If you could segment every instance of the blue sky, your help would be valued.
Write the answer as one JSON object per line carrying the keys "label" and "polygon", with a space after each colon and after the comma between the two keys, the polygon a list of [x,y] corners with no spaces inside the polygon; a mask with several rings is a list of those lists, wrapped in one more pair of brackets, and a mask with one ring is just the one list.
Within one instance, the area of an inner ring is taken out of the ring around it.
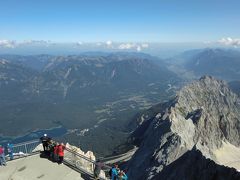
{"label": "blue sky", "polygon": [[80,41],[91,42],[112,40],[121,42],[126,41],[145,42],[195,42],[216,41],[224,37],[240,38],[240,0],[143,0],[62,0],[4,0],[0,2],[0,39],[15,40],[20,41],[33,39],[36,40],[49,40],[59,42],[73,42]]}

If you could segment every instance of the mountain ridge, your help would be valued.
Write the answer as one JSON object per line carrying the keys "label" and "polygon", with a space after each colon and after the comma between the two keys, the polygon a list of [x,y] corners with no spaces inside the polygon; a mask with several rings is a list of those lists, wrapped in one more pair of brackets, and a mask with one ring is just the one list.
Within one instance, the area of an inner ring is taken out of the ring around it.
{"label": "mountain ridge", "polygon": [[[237,147],[240,148],[240,133],[240,114],[238,111],[240,107],[240,102],[238,96],[230,91],[226,83],[209,76],[205,76],[181,89],[174,100],[167,103],[158,109],[151,118],[148,117],[145,122],[148,122],[148,126],[143,128],[144,122],[137,129],[133,135],[132,139],[134,140],[138,139],[138,135],[140,134],[139,148],[129,163],[130,173],[129,171],[130,177],[137,179],[155,179],[157,174],[161,177],[161,172],[171,164],[173,163],[187,152],[192,150],[194,147],[201,152],[204,157],[209,158],[219,164],[223,163],[218,160],[215,152],[223,146],[223,141],[228,142]],[[141,133],[136,133],[139,129]],[[136,175],[138,171],[139,175]]]}

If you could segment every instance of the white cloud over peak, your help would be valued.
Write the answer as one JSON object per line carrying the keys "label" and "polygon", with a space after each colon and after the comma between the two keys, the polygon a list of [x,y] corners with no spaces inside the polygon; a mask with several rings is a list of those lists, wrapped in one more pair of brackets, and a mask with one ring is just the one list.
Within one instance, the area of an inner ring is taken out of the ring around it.
{"label": "white cloud over peak", "polygon": [[9,48],[15,48],[16,46],[16,42],[11,40],[0,40],[0,47]]}
{"label": "white cloud over peak", "polygon": [[220,40],[218,42],[225,45],[229,45],[237,47],[240,46],[240,39],[234,39],[229,37],[227,38],[223,38]]}

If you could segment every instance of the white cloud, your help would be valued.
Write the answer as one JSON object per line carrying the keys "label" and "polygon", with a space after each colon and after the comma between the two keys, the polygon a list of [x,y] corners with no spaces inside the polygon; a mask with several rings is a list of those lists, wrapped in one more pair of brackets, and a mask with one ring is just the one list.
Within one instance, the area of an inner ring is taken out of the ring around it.
{"label": "white cloud", "polygon": [[234,47],[240,46],[240,39],[234,39],[229,37],[227,38],[222,38],[221,40],[217,41],[222,44],[227,45],[236,46]]}
{"label": "white cloud", "polygon": [[0,47],[9,48],[15,48],[16,46],[16,42],[15,41],[7,40],[0,40]]}
{"label": "white cloud", "polygon": [[137,46],[137,51],[141,51],[142,49],[142,47],[141,46]]}
{"label": "white cloud", "polygon": [[76,43],[78,46],[84,45],[82,44],[84,43],[80,41]]}
{"label": "white cloud", "polygon": [[18,43],[21,44],[26,44],[24,45],[29,44],[34,45],[32,44],[39,45],[47,45],[53,43],[49,40],[45,41],[47,40],[23,40],[25,41]]}
{"label": "white cloud", "polygon": [[110,40],[106,41],[106,45],[109,46],[113,45],[112,44],[112,42],[113,41]]}
{"label": "white cloud", "polygon": [[118,49],[123,50],[127,49],[131,49],[135,48],[135,44],[129,43],[122,43],[124,44],[120,44],[118,48]]}
{"label": "white cloud", "polygon": [[149,44],[146,43],[142,44],[130,43],[123,43],[119,45],[118,48],[118,49],[123,50],[128,50],[133,49],[131,50],[143,51],[141,50],[145,49],[149,47]]}
{"label": "white cloud", "polygon": [[0,47],[9,48],[13,48],[26,45],[38,45],[45,46],[49,47],[47,46],[52,45],[54,44],[52,41],[48,40],[26,40],[18,42],[19,41],[9,40],[0,40]]}
{"label": "white cloud", "polygon": [[145,43],[141,44],[141,47],[144,48],[148,48],[149,46],[149,44]]}

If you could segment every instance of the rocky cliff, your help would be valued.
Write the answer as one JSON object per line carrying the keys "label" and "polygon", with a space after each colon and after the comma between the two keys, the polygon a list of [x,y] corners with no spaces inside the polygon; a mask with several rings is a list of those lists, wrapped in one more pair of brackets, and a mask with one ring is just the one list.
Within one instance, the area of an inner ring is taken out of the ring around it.
{"label": "rocky cliff", "polygon": [[[151,111],[150,115],[143,115],[139,126],[132,135],[132,139],[139,144],[139,148],[129,163],[129,174],[130,178],[136,179],[239,179],[240,176],[236,169],[240,168],[240,102],[239,97],[230,90],[225,82],[213,78],[208,76],[204,76],[198,81],[186,86],[177,94],[176,98],[169,102],[157,106]],[[220,165],[236,168],[234,170]]]}

